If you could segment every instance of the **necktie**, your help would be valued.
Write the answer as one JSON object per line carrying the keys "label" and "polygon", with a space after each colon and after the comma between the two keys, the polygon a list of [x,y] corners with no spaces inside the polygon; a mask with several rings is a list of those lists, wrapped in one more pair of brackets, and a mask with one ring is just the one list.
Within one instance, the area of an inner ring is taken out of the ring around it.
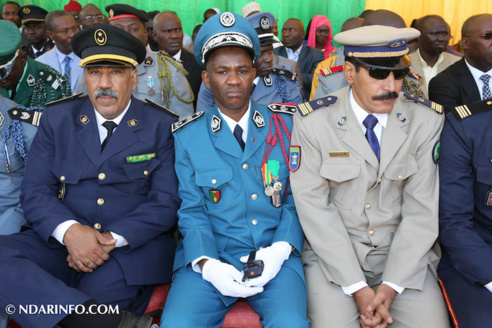
{"label": "necktie", "polygon": [[64,71],[64,76],[70,84],[71,81],[70,78],[71,73],[71,69],[70,62],[71,60],[69,56],[66,56],[63,62],[65,64]]}
{"label": "necktie", "polygon": [[105,121],[102,125],[106,128],[108,132],[106,137],[103,141],[101,147],[101,151],[103,151],[109,140],[113,134],[113,130],[117,127],[117,124],[112,121]]}
{"label": "necktie", "polygon": [[365,135],[379,162],[380,158],[380,152],[379,143],[376,135],[373,129],[377,125],[378,121],[376,117],[372,115],[368,115],[363,122],[363,123],[367,130]]}
{"label": "necktie", "polygon": [[243,130],[239,125],[238,123],[235,127],[234,131],[234,135],[242,150],[244,151],[245,145],[245,143],[242,138]]}
{"label": "necktie", "polygon": [[492,94],[489,83],[491,77],[489,74],[485,74],[480,77],[480,78],[483,82],[484,83],[482,91],[482,100],[484,100],[492,97]]}

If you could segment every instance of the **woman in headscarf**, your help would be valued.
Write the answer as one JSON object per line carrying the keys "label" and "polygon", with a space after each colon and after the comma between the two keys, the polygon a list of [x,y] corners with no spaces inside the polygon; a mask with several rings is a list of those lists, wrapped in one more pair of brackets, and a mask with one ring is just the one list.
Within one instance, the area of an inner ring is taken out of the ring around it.
{"label": "woman in headscarf", "polygon": [[321,15],[317,15],[313,17],[309,31],[309,36],[307,45],[324,51],[324,57],[325,59],[331,56],[335,52],[337,48],[331,45],[333,37],[330,20],[326,17]]}

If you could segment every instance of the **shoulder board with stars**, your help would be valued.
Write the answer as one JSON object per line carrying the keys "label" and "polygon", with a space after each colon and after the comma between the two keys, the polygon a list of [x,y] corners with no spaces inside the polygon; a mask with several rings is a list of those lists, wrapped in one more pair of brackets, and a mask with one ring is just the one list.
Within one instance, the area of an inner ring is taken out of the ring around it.
{"label": "shoulder board with stars", "polygon": [[292,80],[293,82],[296,78],[296,74],[286,69],[273,68],[272,71],[273,74],[286,77],[286,78]]}
{"label": "shoulder board with stars", "polygon": [[452,109],[451,111],[455,117],[459,120],[463,119],[470,116],[474,114],[477,114],[488,110],[492,110],[492,99],[488,99],[486,100],[481,101],[471,104],[458,106]]}
{"label": "shoulder board with stars", "polygon": [[147,103],[154,107],[171,115],[175,117],[179,117],[179,115],[178,114],[163,106],[159,104],[152,100],[146,98],[145,100],[146,102]]}
{"label": "shoulder board with stars", "polygon": [[320,72],[323,76],[331,75],[332,74],[341,71],[343,71],[343,65],[339,65],[339,66],[328,68],[321,69]]}
{"label": "shoulder board with stars", "polygon": [[193,115],[189,116],[182,120],[174,123],[172,125],[172,134],[186,125],[194,121],[203,116],[205,112],[201,111],[201,112],[194,113]]}
{"label": "shoulder board with stars", "polygon": [[42,112],[38,111],[22,109],[15,107],[13,108],[8,110],[9,117],[13,120],[17,120],[31,124],[35,126],[39,126],[39,122],[42,115]]}
{"label": "shoulder board with stars", "polygon": [[267,106],[272,112],[278,113],[281,113],[291,115],[295,114],[296,110],[296,105],[282,104],[280,103],[278,104],[273,103]]}
{"label": "shoulder board with stars", "polygon": [[328,106],[335,104],[337,100],[337,96],[325,96],[325,97],[314,100],[308,102],[302,103],[297,106],[297,110],[301,116],[305,116],[314,111],[320,108]]}
{"label": "shoulder board with stars", "polygon": [[443,109],[442,105],[436,103],[429,100],[410,93],[404,93],[404,97],[409,100],[414,101],[414,102],[430,108],[434,110],[439,114],[443,114]]}
{"label": "shoulder board with stars", "polygon": [[67,101],[81,98],[83,95],[83,93],[78,93],[67,97],[59,99],[47,103],[46,102],[44,106],[46,107],[49,106],[63,102]]}

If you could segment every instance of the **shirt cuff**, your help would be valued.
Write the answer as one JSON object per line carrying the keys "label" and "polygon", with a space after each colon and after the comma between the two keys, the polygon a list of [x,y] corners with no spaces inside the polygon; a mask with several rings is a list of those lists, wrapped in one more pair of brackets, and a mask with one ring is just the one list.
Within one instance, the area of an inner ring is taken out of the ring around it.
{"label": "shirt cuff", "polygon": [[342,286],[341,287],[343,291],[346,295],[351,296],[356,292],[361,289],[365,287],[368,287],[368,285],[365,281],[361,281],[346,287]]}
{"label": "shirt cuff", "polygon": [[491,282],[487,284],[486,283],[485,288],[487,288],[491,293],[492,291],[492,282]]}
{"label": "shirt cuff", "polygon": [[203,259],[211,259],[211,258],[206,256],[202,256],[192,261],[191,263],[193,271],[197,272],[198,273],[202,273],[202,272],[198,263],[199,262]]}
{"label": "shirt cuff", "polygon": [[78,222],[75,220],[68,220],[61,223],[56,227],[51,236],[58,240],[60,244],[65,245],[63,241],[64,236],[66,232],[73,224],[77,224]]}
{"label": "shirt cuff", "polygon": [[396,291],[399,295],[403,292],[405,288],[390,282],[384,281],[381,283],[387,285]]}
{"label": "shirt cuff", "polygon": [[127,246],[129,244],[127,240],[122,236],[113,232],[109,231],[113,237],[113,239],[116,239],[117,241],[115,245],[116,248]]}

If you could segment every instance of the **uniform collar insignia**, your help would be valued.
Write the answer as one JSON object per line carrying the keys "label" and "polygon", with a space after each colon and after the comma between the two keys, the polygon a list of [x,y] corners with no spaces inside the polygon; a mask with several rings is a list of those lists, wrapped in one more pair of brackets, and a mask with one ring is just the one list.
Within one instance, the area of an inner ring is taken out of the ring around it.
{"label": "uniform collar insignia", "polygon": [[218,116],[214,115],[213,115],[211,123],[211,127],[213,132],[216,132],[220,130],[221,128],[221,120]]}
{"label": "uniform collar insignia", "polygon": [[129,127],[133,127],[138,125],[138,120],[134,119],[132,119],[127,122]]}
{"label": "uniform collar insignia", "polygon": [[84,124],[90,123],[89,122],[89,118],[85,115],[81,115],[80,117],[80,121]]}
{"label": "uniform collar insignia", "polygon": [[259,112],[255,110],[255,111],[253,115],[253,120],[258,129],[265,126],[265,122],[263,117]]}
{"label": "uniform collar insignia", "polygon": [[270,75],[267,75],[263,77],[264,84],[269,87],[273,85],[273,81]]}

